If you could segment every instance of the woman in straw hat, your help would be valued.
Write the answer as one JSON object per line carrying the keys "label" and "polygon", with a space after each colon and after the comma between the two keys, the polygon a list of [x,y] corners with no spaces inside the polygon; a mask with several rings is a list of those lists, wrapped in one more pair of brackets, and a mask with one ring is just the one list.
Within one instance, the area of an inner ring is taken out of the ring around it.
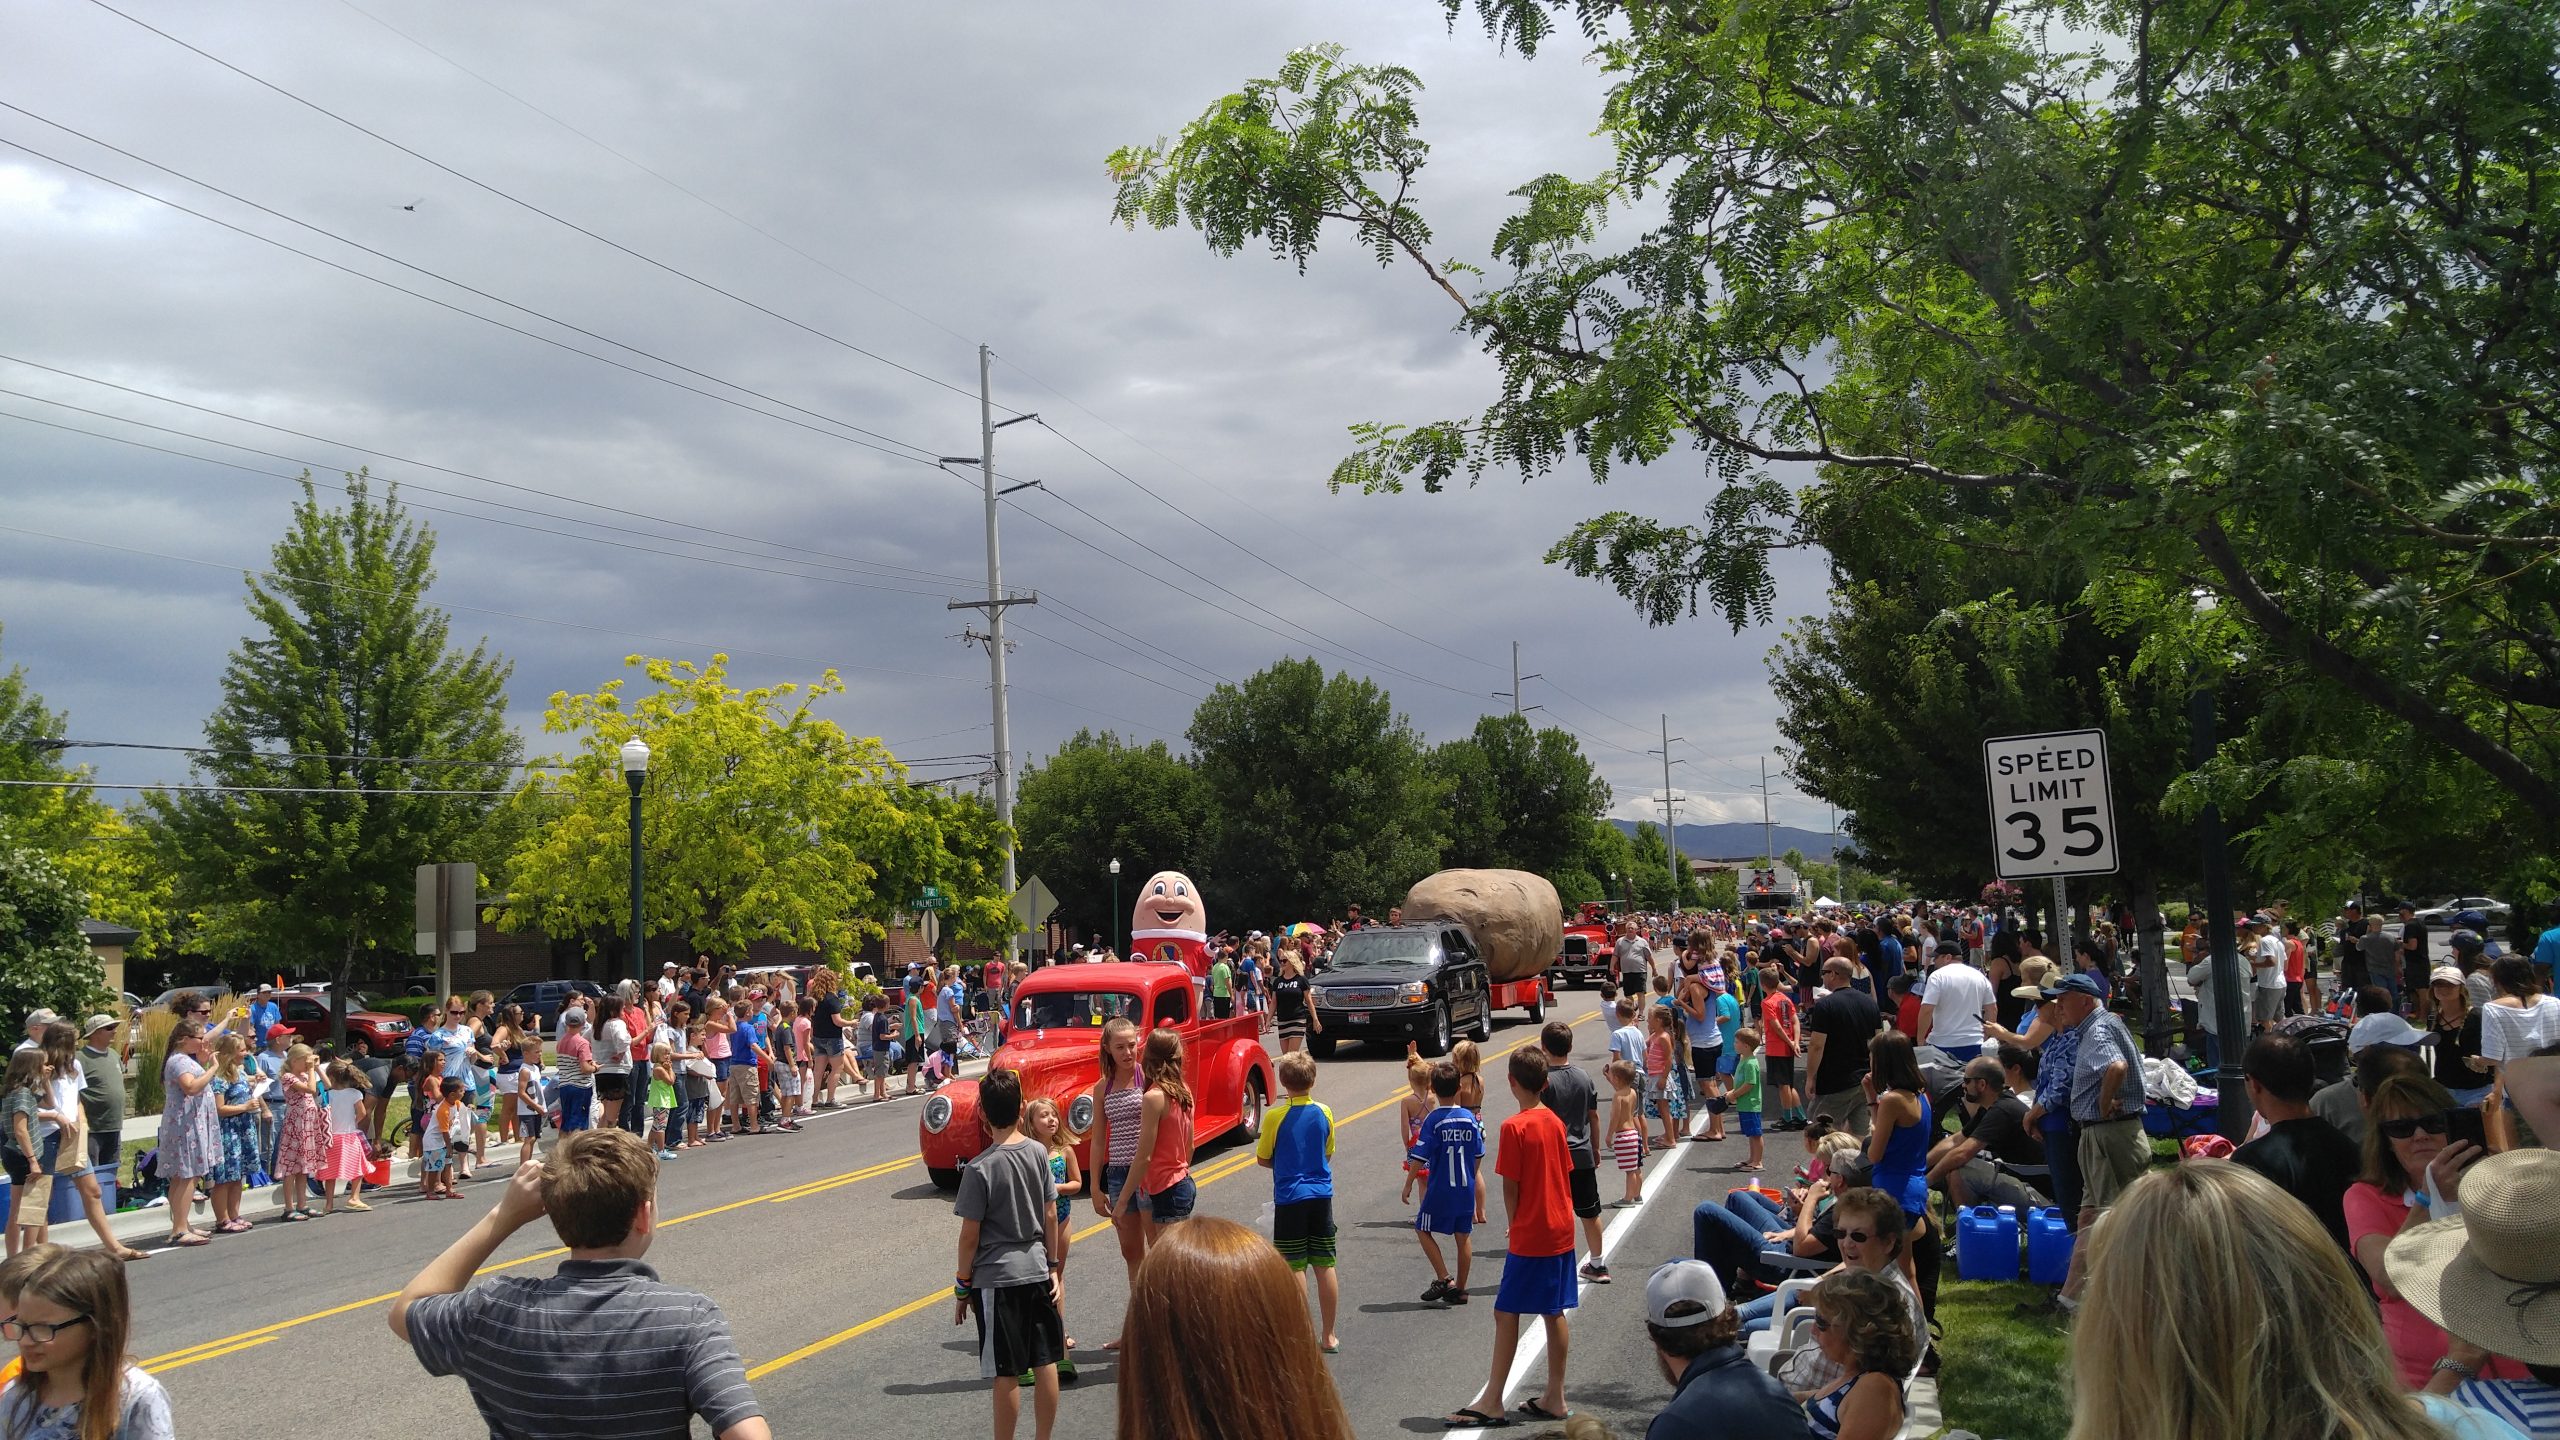
{"label": "woman in straw hat", "polygon": [[[2539,1149],[2513,1152],[2480,1161],[2465,1177],[2459,1214],[2407,1230],[2391,1242],[2385,1256],[2389,1279],[2410,1304],[2451,1336],[2446,1356],[2437,1362],[2426,1389],[2489,1412],[2530,1437],[2560,1436],[2560,1232],[2552,1218],[2560,1213],[2560,1152]],[[2522,1365],[2527,1378],[2484,1378],[2493,1356]]]}
{"label": "woman in straw hat", "polygon": [[2515,1440],[2512,1431],[2488,1415],[2441,1395],[2413,1395],[2399,1384],[2378,1323],[2349,1262],[2310,1211],[2263,1177],[2227,1161],[2203,1160],[2152,1171],[2130,1187],[2083,1242],[2089,1249],[2086,1293],[2073,1334],[2074,1440],[2191,1440],[2195,1437],[2248,1437],[2253,1440]]}

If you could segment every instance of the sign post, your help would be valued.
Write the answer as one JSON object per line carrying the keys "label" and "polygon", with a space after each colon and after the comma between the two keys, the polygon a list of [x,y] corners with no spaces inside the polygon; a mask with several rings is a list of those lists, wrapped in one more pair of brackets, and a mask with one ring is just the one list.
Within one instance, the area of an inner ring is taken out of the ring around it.
{"label": "sign post", "polygon": [[416,868],[414,954],[434,956],[438,1005],[453,992],[452,955],[476,952],[476,864],[471,862],[424,863]]}

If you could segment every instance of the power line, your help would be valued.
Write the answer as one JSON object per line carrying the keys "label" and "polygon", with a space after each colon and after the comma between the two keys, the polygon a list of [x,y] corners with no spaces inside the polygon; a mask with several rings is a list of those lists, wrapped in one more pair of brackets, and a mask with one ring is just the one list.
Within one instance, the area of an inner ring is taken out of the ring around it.
{"label": "power line", "polygon": [[491,797],[511,796],[520,793],[517,789],[473,789],[353,787],[241,786],[202,784],[161,784],[121,783],[74,780],[55,781],[0,779],[0,786],[30,788],[123,790],[180,793],[269,793],[278,794]]}
{"label": "power line", "polygon": [[[931,451],[689,366],[425,268],[218,187],[0,99],[0,106],[175,178],[397,266],[596,341],[890,445],[918,452],[912,455],[836,436],[912,463],[930,464]],[[728,397],[691,386],[460,306],[313,253],[2,136],[0,143],[85,177],[365,281],[426,302],[464,316],[662,383],[777,419],[783,419]]]}
{"label": "power line", "polygon": [[662,172],[504,86],[348,0],[338,0],[341,5],[488,88],[682,194],[860,290],[963,343],[974,344],[973,338],[965,335],[754,222],[687,187]]}
{"label": "power line", "polygon": [[975,401],[976,393],[867,349],[660,260],[465,173],[154,26],[102,0],[91,0],[92,4],[276,94],[400,152],[454,178],[661,271],[863,357]]}
{"label": "power line", "polygon": [[[646,546],[512,521],[499,517],[404,501],[415,510],[454,516],[558,538],[567,538],[627,551],[663,556],[759,574],[807,580],[874,591],[938,599],[941,592],[869,583],[837,576],[814,575]],[[90,437],[292,483],[301,483],[306,477],[248,466],[43,419],[0,409],[0,417]],[[310,467],[313,462],[151,424],[0,388],[0,394],[13,395],[125,423],[281,460]],[[349,485],[313,479],[312,484],[347,493]],[[421,486],[416,488],[428,494],[451,495],[444,491]],[[457,497],[483,504],[500,504]],[[515,510],[523,507],[503,506]]]}
{"label": "power line", "polygon": [[[811,556],[853,568],[863,568],[950,584],[972,584],[969,578],[915,567],[901,566],[720,529],[695,520],[679,519],[592,500],[409,457],[375,447],[295,429],[234,412],[2,352],[0,359],[28,368],[264,430],[308,440],[517,493],[527,494],[684,530]],[[712,549],[724,548],[678,536],[661,536],[631,528],[627,532]],[[413,484],[409,487],[432,493],[446,493],[478,503],[496,506],[504,503],[462,496],[457,492],[439,492]],[[625,528],[581,519],[573,522],[617,530]],[[546,516],[551,512],[506,505]]]}
{"label": "power line", "polygon": [[51,750],[70,749],[114,749],[216,756],[263,762],[325,761],[350,762],[424,768],[447,766],[458,768],[523,769],[559,768],[551,762],[499,761],[427,756],[410,757],[261,751],[250,749],[129,742],[45,738],[22,742],[32,747]]}
{"label": "power line", "polygon": [[1353,605],[1230,536],[1107,461],[1058,428],[1045,417],[1034,417],[1036,423],[1085,457],[1198,528],[1294,584],[1356,616],[1456,658],[1485,664]]}

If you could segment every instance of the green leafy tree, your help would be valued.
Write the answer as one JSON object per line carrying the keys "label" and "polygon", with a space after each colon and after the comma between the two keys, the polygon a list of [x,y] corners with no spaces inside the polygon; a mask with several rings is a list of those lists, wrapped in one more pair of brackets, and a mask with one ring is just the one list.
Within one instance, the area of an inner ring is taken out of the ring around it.
{"label": "green leafy tree", "polygon": [[[1117,936],[1126,926],[1126,906],[1136,899],[1135,883],[1162,869],[1181,870],[1205,886],[1214,876],[1208,853],[1210,828],[1208,799],[1196,767],[1160,741],[1141,746],[1128,743],[1113,733],[1080,730],[1046,761],[1025,770],[1014,813],[1021,838],[1018,866],[1024,875],[1038,875],[1059,900],[1054,919],[1073,936]],[[1115,858],[1122,863],[1121,909],[1115,912],[1109,864]],[[1217,913],[1210,923],[1232,929]]]}
{"label": "green leafy tree", "polygon": [[1199,705],[1189,730],[1210,816],[1209,877],[1202,881],[1215,923],[1239,925],[1338,915],[1351,902],[1376,912],[1399,900],[1413,882],[1439,868],[1443,790],[1428,770],[1420,738],[1379,686],[1338,673],[1329,678],[1313,658],[1280,661],[1239,684],[1220,685]]}
{"label": "green leafy tree", "polygon": [[0,1012],[15,1020],[40,1007],[67,1017],[83,1016],[106,1008],[114,1000],[101,965],[80,931],[86,897],[56,868],[30,847],[0,841]]}
{"label": "green leafy tree", "polygon": [[1520,714],[1482,716],[1469,736],[1441,744],[1430,751],[1430,768],[1448,794],[1446,817],[1448,836],[1442,863],[1448,866],[1513,868],[1553,877],[1578,857],[1583,825],[1606,810],[1611,793],[1570,733],[1559,728],[1533,729]]}
{"label": "green leafy tree", "polygon": [[93,832],[103,808],[81,783],[85,772],[61,765],[59,741],[67,738],[67,717],[48,707],[20,665],[0,672],[0,781],[13,782],[0,787],[0,836],[54,855],[60,855]]}
{"label": "green leafy tree", "polygon": [[1728,869],[1711,872],[1699,882],[1696,904],[1701,909],[1732,912],[1738,909],[1739,882],[1736,873]]}
{"label": "green leafy tree", "polygon": [[[1597,123],[1616,160],[1598,177],[1532,176],[1491,241],[1491,274],[1434,251],[1414,73],[1314,46],[1213,105],[1173,139],[1114,153],[1115,219],[1162,228],[1189,221],[1220,254],[1259,244],[1304,269],[1328,224],[1438,293],[1496,363],[1499,389],[1475,415],[1417,425],[1362,424],[1334,483],[1379,490],[1581,465],[1594,475],[1696,453],[1702,515],[1601,514],[1564,537],[1549,558],[1612,585],[1659,623],[1708,607],[1734,626],[1773,618],[1769,554],[1846,523],[1927,531],[1954,504],[1972,541],[2012,556],[2054,547],[2085,560],[2089,608],[2155,666],[2211,669],[2235,649],[2322,722],[2270,737],[2217,783],[2284,795],[2398,766],[2460,769],[2481,832],[2525,836],[2547,858],[2560,805],[2560,357],[2552,268],[2560,10],[2532,5],[2238,7],[2202,0],[2090,7],[2059,0],[1881,0],[1846,11],[1826,0],[1715,8],[1583,0],[1473,0],[1492,40],[1527,57],[1577,27],[1612,83]],[[1771,467],[1802,465],[1814,483],[1797,489]]]}
{"label": "green leafy tree", "polygon": [[137,938],[125,948],[128,960],[141,960],[172,953],[194,934],[191,917],[180,908],[176,871],[153,846],[149,834],[132,823],[124,811],[97,805],[90,834],[55,857],[57,865],[87,899],[87,918],[119,924],[135,931]]}
{"label": "green leafy tree", "polygon": [[474,857],[486,818],[507,789],[522,747],[505,722],[505,686],[511,667],[480,642],[466,651],[452,642],[447,614],[428,603],[436,537],[404,512],[394,486],[378,495],[362,473],[348,476],[344,508],[324,507],[307,476],[289,530],[273,549],[270,574],[245,581],[253,632],[231,654],[194,776],[211,790],[149,796],[146,824],[157,851],[176,866],[185,903],[203,916],[202,943],[255,967],[317,970],[332,978],[332,1033],[342,1041],[345,997],[361,963],[410,953],[416,865]]}
{"label": "green leafy tree", "polygon": [[812,683],[742,689],[729,683],[725,654],[705,664],[634,656],[627,661],[650,685],[632,696],[619,678],[588,694],[556,693],[545,713],[545,732],[577,737],[555,778],[533,782],[518,798],[537,813],[505,867],[509,896],[498,923],[584,941],[590,954],[624,947],[629,913],[629,791],[618,752],[634,736],[651,748],[642,802],[643,920],[649,934],[682,936],[691,947],[719,958],[740,959],[751,941],[771,937],[830,958],[844,956],[877,935],[923,884],[938,884],[953,897],[948,922],[962,934],[1002,936],[1005,901],[964,805],[910,791],[894,758],[876,738],[850,737],[813,707],[845,689],[832,670]]}

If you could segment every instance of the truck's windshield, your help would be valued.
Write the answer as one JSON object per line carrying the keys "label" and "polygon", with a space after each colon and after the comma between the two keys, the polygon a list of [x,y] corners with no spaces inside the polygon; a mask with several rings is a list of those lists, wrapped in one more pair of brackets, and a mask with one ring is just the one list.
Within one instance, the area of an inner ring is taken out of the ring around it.
{"label": "truck's windshield", "polygon": [[1139,996],[1126,992],[1053,990],[1022,996],[1017,1000],[1013,1022],[1015,1028],[1034,1029],[1098,1027],[1117,1015],[1142,1024]]}
{"label": "truck's windshield", "polygon": [[1357,967],[1402,965],[1427,966],[1432,962],[1432,947],[1428,934],[1409,932],[1379,932],[1359,931],[1344,937],[1333,953],[1331,964],[1337,970]]}

